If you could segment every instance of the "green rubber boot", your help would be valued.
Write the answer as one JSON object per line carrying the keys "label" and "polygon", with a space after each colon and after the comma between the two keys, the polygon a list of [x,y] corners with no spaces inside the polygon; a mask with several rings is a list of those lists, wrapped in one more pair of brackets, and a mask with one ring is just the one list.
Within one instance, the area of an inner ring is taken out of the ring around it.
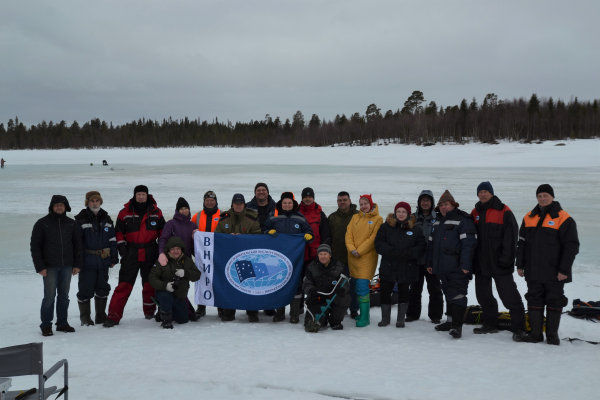
{"label": "green rubber boot", "polygon": [[358,319],[356,323],[356,327],[367,327],[370,323],[370,295],[368,294],[364,296],[359,296],[358,299],[360,310],[360,314]]}

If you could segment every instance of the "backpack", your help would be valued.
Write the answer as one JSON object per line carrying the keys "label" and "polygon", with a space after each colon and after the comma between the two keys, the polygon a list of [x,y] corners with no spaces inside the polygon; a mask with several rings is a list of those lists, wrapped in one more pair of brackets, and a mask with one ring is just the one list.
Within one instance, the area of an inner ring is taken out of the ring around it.
{"label": "backpack", "polygon": [[600,301],[593,301],[585,302],[577,299],[573,301],[573,306],[572,310],[567,312],[567,314],[573,317],[578,319],[582,319],[594,322],[600,322]]}

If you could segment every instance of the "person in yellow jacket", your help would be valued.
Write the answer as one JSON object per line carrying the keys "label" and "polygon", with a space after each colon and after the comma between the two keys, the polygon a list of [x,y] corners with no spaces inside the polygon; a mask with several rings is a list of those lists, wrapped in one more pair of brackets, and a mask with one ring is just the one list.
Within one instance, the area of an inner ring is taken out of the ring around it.
{"label": "person in yellow jacket", "polygon": [[378,206],[372,200],[372,195],[360,195],[359,205],[361,211],[353,216],[347,228],[345,239],[348,256],[348,263],[353,289],[357,297],[360,314],[356,319],[356,327],[364,327],[370,324],[369,316],[370,304],[370,297],[369,282],[373,279],[376,269],[378,261],[378,254],[375,249],[374,243],[376,235],[384,219],[379,214]]}

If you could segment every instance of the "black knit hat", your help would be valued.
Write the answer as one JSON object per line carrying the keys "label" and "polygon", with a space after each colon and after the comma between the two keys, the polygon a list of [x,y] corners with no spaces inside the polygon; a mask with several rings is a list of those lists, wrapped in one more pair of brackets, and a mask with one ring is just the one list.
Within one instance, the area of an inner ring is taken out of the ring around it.
{"label": "black knit hat", "polygon": [[332,255],[332,250],[330,246],[326,244],[322,244],[318,247],[317,252],[317,254],[322,252],[326,252]]}
{"label": "black knit hat", "polygon": [[539,186],[536,191],[536,196],[541,193],[546,193],[550,194],[553,198],[555,197],[553,189],[551,185],[547,184],[543,184]]}
{"label": "black knit hat", "polygon": [[484,182],[482,182],[478,185],[477,190],[477,195],[481,190],[485,190],[487,191],[491,194],[494,195],[494,191],[492,186],[490,182],[488,181]]}
{"label": "black knit hat", "polygon": [[301,197],[303,199],[306,197],[310,197],[314,198],[315,196],[313,188],[307,187],[302,190]]}
{"label": "black knit hat", "polygon": [[264,183],[260,182],[255,185],[254,193],[256,193],[257,188],[261,187],[265,187],[265,188],[269,194],[269,189],[266,183]]}
{"label": "black knit hat", "polygon": [[293,202],[293,210],[295,211],[298,209],[299,205],[295,198],[295,195],[291,192],[283,192],[280,199],[277,203],[277,207],[282,210],[282,201],[285,199],[291,199]]}
{"label": "black knit hat", "polygon": [[245,205],[245,199],[243,195],[244,194],[237,193],[233,195],[232,201],[232,205],[235,203],[244,203]]}
{"label": "black knit hat", "polygon": [[145,192],[147,194],[149,193],[148,188],[147,186],[143,185],[139,185],[134,188],[134,198],[136,194],[136,193],[141,192]]}
{"label": "black knit hat", "polygon": [[180,197],[177,202],[176,205],[176,210],[177,212],[183,207],[190,209],[189,203],[182,197]]}

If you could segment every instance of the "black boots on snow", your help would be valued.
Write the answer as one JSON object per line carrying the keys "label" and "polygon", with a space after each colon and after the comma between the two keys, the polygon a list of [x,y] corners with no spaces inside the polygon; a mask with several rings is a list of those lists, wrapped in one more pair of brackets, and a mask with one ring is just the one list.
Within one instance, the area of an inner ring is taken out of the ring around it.
{"label": "black boots on snow", "polygon": [[92,301],[89,300],[85,301],[78,301],[78,304],[80,312],[80,316],[81,326],[91,326],[95,325],[91,318],[91,302]]}
{"label": "black boots on snow", "polygon": [[546,325],[546,340],[547,344],[556,345],[560,345],[560,340],[558,334],[558,328],[559,328],[562,311],[562,309],[559,309],[547,307]]}
{"label": "black boots on snow", "polygon": [[106,309],[108,297],[100,297],[96,296],[94,297],[95,305],[95,323],[98,324],[103,324],[107,319]]}
{"label": "black boots on snow", "polygon": [[453,338],[457,339],[462,337],[462,328],[466,307],[463,307],[456,304],[452,304],[452,326],[449,333]]}
{"label": "black boots on snow", "polygon": [[246,311],[246,313],[248,317],[248,322],[253,323],[257,323],[259,322],[258,311]]}
{"label": "black boots on snow", "polygon": [[163,329],[173,329],[172,320],[172,312],[168,312],[160,311],[162,321],[161,325]]}
{"label": "black boots on snow", "polygon": [[524,337],[522,341],[529,343],[538,343],[543,341],[543,330],[544,308],[542,307],[528,307],[529,322],[531,327],[531,332]]}
{"label": "black boots on snow", "polygon": [[302,299],[299,297],[293,299],[290,305],[290,323],[295,324],[299,323],[299,317]]}
{"label": "black boots on snow", "polygon": [[283,307],[277,309],[275,314],[273,318],[273,322],[280,322],[285,320],[285,307]]}
{"label": "black boots on snow", "polygon": [[196,311],[196,313],[199,317],[200,318],[206,315],[206,306],[204,305],[198,305]]}
{"label": "black boots on snow", "polygon": [[485,324],[481,327],[477,327],[473,329],[473,333],[476,334],[489,334],[498,333],[498,331],[497,326],[487,325],[484,323]]}
{"label": "black boots on snow", "polygon": [[378,324],[379,327],[384,327],[389,325],[391,320],[391,304],[382,304],[380,305],[382,316],[382,320]]}
{"label": "black boots on snow", "polygon": [[396,324],[397,329],[398,328],[404,328],[405,326],[405,320],[406,312],[408,307],[408,303],[402,303],[398,305],[397,319]]}

